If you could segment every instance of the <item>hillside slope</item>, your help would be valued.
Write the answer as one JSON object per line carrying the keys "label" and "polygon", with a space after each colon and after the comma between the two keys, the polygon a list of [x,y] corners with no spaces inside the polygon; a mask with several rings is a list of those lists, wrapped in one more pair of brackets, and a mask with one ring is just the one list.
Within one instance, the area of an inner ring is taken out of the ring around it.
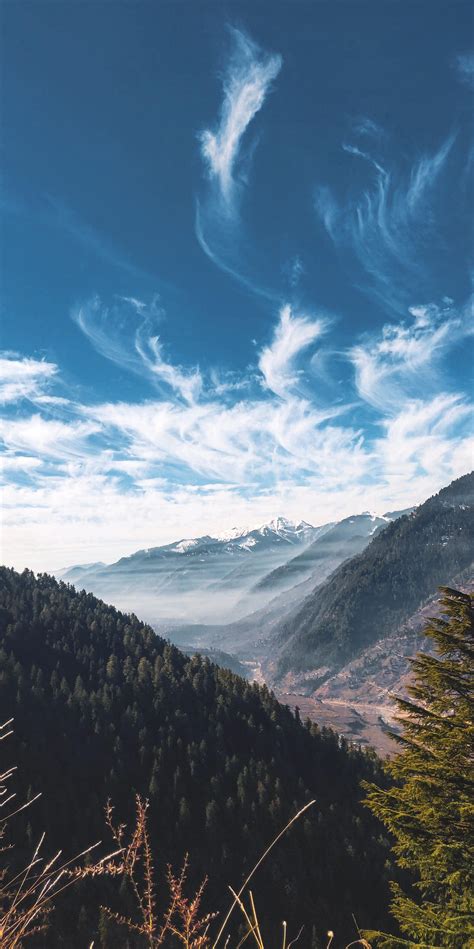
{"label": "hillside slope", "polygon": [[474,536],[474,473],[457,480],[421,505],[414,512],[395,521],[376,537],[363,552],[340,566],[327,581],[306,598],[301,607],[283,621],[275,631],[273,654],[266,670],[269,680],[279,681],[288,673],[309,672],[314,688],[377,640],[395,631],[443,584],[469,567],[473,558]]}
{"label": "hillside slope", "polygon": [[239,603],[240,608],[247,607],[246,613],[230,624],[183,624],[171,625],[164,630],[177,645],[198,644],[204,647],[222,648],[244,659],[256,660],[265,652],[266,646],[283,617],[295,611],[309,594],[320,584],[344,561],[364,549],[376,534],[404,512],[392,512],[381,517],[371,514],[355,515],[334,524],[329,524],[321,528],[317,538],[299,554],[266,575],[253,587],[250,595]]}
{"label": "hillside slope", "polygon": [[[340,742],[332,732],[304,726],[264,688],[259,688],[201,658],[188,658],[154,634],[151,628],[86,594],[46,576],[0,568],[0,703],[4,717],[15,716],[15,748],[8,749],[18,766],[18,798],[42,790],[42,797],[28,813],[30,841],[46,830],[49,849],[63,847],[69,854],[103,836],[102,808],[110,796],[121,819],[130,820],[135,792],[151,797],[151,830],[159,867],[180,861],[189,850],[193,885],[209,874],[207,907],[220,910],[227,906],[227,883],[237,884],[296,808],[314,796],[318,808],[275,849],[256,880],[260,915],[273,943],[283,915],[294,928],[304,923],[310,946],[313,932],[320,939],[331,925],[344,940],[352,935],[352,912],[361,926],[383,923],[387,898],[387,844],[372,816],[360,805],[360,779],[380,777],[378,761]],[[98,904],[111,899],[96,880],[92,891],[74,890],[62,906],[48,940],[48,946],[82,947],[97,939]]]}
{"label": "hillside slope", "polygon": [[326,530],[303,551],[284,564],[274,570],[256,584],[255,590],[264,590],[271,589],[275,595],[311,577],[314,586],[323,580],[343,561],[362,551],[379,531],[383,529],[392,521],[407,512],[401,511],[381,516],[367,513],[346,518],[333,525],[328,525]]}

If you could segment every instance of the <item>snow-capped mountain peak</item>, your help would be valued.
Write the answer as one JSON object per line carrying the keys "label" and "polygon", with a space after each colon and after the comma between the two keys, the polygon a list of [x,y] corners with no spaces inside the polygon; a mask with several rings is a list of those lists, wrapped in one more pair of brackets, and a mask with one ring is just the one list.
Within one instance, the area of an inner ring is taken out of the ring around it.
{"label": "snow-capped mountain peak", "polygon": [[252,535],[259,534],[263,536],[267,536],[272,533],[276,534],[280,536],[294,535],[300,538],[305,535],[305,531],[309,533],[315,530],[310,524],[304,521],[295,522],[280,515],[267,522],[256,526],[243,528],[235,527],[229,530],[214,536],[213,539],[217,541],[232,541]]}
{"label": "snow-capped mountain peak", "polygon": [[296,522],[288,519],[280,515],[274,518],[270,521],[257,529],[258,533],[264,536],[274,534],[288,541],[294,540],[299,542],[306,539],[309,541],[313,538],[316,528],[304,521]]}

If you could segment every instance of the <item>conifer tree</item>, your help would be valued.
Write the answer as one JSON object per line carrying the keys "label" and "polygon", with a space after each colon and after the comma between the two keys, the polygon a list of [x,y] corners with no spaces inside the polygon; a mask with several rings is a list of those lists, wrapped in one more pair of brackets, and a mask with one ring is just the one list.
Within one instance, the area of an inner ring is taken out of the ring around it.
{"label": "conifer tree", "polygon": [[377,945],[386,947],[409,946],[464,948],[474,945],[474,776],[473,768],[474,736],[474,614],[471,596],[455,590],[442,588],[442,616],[428,622],[425,632],[434,645],[434,654],[419,654],[412,662],[413,679],[407,700],[397,699],[402,734],[396,737],[402,749],[388,764],[388,769],[395,782],[388,790],[369,785],[368,803],[375,814],[383,821],[395,838],[394,850],[399,866],[412,872],[414,880],[409,893],[393,884],[392,912],[407,940],[378,934]]}

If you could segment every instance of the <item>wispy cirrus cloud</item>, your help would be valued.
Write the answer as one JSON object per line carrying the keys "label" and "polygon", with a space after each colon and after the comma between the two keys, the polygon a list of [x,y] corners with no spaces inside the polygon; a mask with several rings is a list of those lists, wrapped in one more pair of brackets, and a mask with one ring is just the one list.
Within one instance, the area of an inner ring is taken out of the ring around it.
{"label": "wispy cirrus cloud", "polygon": [[342,146],[346,153],[369,164],[373,172],[373,184],[359,196],[340,203],[328,186],[317,186],[314,198],[315,209],[326,230],[337,248],[351,251],[368,279],[368,287],[383,305],[399,313],[403,314],[427,277],[427,260],[423,249],[429,239],[435,245],[438,236],[434,222],[433,207],[437,185],[446,167],[455,139],[450,135],[435,153],[420,157],[405,175],[401,175],[395,168],[388,168],[368,151],[350,143]]}
{"label": "wispy cirrus cloud", "polygon": [[386,134],[384,128],[370,116],[359,115],[351,122],[351,130],[355,135],[375,140],[379,140],[385,138]]}
{"label": "wispy cirrus cloud", "polygon": [[166,316],[156,296],[149,304],[134,297],[117,297],[111,305],[106,305],[97,296],[73,309],[72,317],[74,321],[101,355],[138,375],[146,377],[157,386],[171,390],[187,402],[194,402],[202,390],[202,378],[199,369],[184,370],[165,358],[163,345],[156,330]]}
{"label": "wispy cirrus cloud", "polygon": [[278,303],[281,299],[280,295],[251,275],[251,266],[245,259],[245,253],[242,247],[242,243],[239,223],[234,219],[229,220],[223,215],[211,196],[202,202],[198,200],[196,204],[195,233],[199,244],[207,257],[222,271],[231,277],[252,294],[263,298],[273,303]]}
{"label": "wispy cirrus cloud", "polygon": [[58,372],[58,368],[54,363],[29,357],[22,357],[14,353],[4,353],[0,358],[0,403],[4,404],[17,401],[24,398],[35,399],[43,395]]}
{"label": "wispy cirrus cloud", "polygon": [[137,333],[136,342],[136,349],[145,366],[152,376],[169,387],[187,402],[194,403],[198,399],[203,387],[203,381],[199,369],[184,370],[174,365],[165,359],[163,353],[163,346],[158,336],[149,336],[142,327]]}
{"label": "wispy cirrus cloud", "polygon": [[293,390],[298,388],[301,376],[298,372],[296,361],[298,356],[326,332],[328,325],[327,319],[323,318],[313,319],[307,316],[294,314],[290,306],[286,305],[280,310],[279,321],[275,329],[272,342],[262,350],[259,359],[259,368],[262,374],[264,386],[284,400]]}
{"label": "wispy cirrus cloud", "polygon": [[97,447],[90,443],[90,437],[99,433],[101,427],[91,419],[85,421],[71,420],[67,422],[57,419],[45,418],[39,414],[34,414],[30,416],[19,418],[8,418],[0,419],[0,437],[6,450],[10,452],[30,453],[40,459],[45,460],[56,460],[62,462],[68,458],[83,457],[95,451]]}
{"label": "wispy cirrus cloud", "polygon": [[430,495],[432,474],[437,468],[448,483],[453,471],[466,472],[472,469],[472,441],[466,434],[472,424],[472,408],[461,395],[450,393],[440,393],[431,400],[409,400],[393,417],[382,422],[383,435],[374,445],[380,471],[394,492],[399,492],[412,478],[426,484],[426,496]]}
{"label": "wispy cirrus cloud", "polygon": [[28,456],[17,440],[19,469],[31,476],[17,483],[11,470],[3,494],[3,517],[10,559],[20,567],[27,563],[37,569],[53,569],[73,561],[112,560],[139,548],[170,542],[180,537],[219,532],[226,526],[261,522],[281,512],[316,523],[370,508],[381,512],[419,502],[472,465],[466,433],[466,408],[458,397],[446,396],[433,402],[412,402],[381,426],[380,437],[371,443],[350,427],[324,423],[299,400],[258,405],[246,402],[227,411],[216,405],[197,412],[192,406],[134,405],[112,404],[82,408],[100,425],[102,442],[109,446],[99,454],[60,458],[59,447],[55,463],[48,444],[48,466],[41,462],[42,443],[30,444]]}
{"label": "wispy cirrus cloud", "polygon": [[107,236],[103,234],[86,222],[72,209],[56,197],[52,195],[46,195],[46,201],[48,210],[47,214],[53,225],[66,233],[85,250],[105,262],[136,277],[143,275],[143,271]]}
{"label": "wispy cirrus cloud", "polygon": [[201,248],[213,263],[253,293],[275,301],[279,297],[254,275],[252,266],[244,247],[240,207],[244,186],[247,182],[251,148],[244,149],[243,142],[249,127],[263,106],[282,65],[281,55],[266,52],[242,30],[231,27],[229,31],[231,47],[223,72],[223,97],[217,123],[213,129],[204,129],[199,135],[201,154],[207,174],[207,186],[196,202],[195,233]]}
{"label": "wispy cirrus cloud", "polygon": [[[471,461],[466,434],[466,407],[452,396],[437,402],[435,417],[430,403],[409,404],[382,426],[379,439],[368,441],[361,430],[329,420],[302,399],[262,402],[246,400],[227,408],[218,402],[199,407],[158,403],[126,404],[115,403],[78,407],[85,417],[82,429],[72,420],[65,429],[48,429],[29,419],[20,429],[9,428],[4,432],[13,466],[4,472],[3,509],[9,555],[16,564],[52,569],[74,560],[115,559],[136,549],[250,522],[258,523],[281,512],[316,523],[369,508],[381,511],[416,503],[470,468]],[[93,443],[100,438],[101,450]]]}
{"label": "wispy cirrus cloud", "polygon": [[440,388],[439,361],[458,340],[472,331],[470,316],[471,302],[458,309],[453,306],[453,301],[446,301],[440,306],[434,304],[413,306],[409,310],[410,320],[384,324],[381,330],[367,335],[349,350],[348,357],[354,368],[357,392],[362,399],[378,410],[390,413],[399,407],[401,402]]}
{"label": "wispy cirrus cloud", "polygon": [[281,69],[282,59],[278,54],[267,54],[243,31],[233,27],[229,28],[232,44],[231,54],[226,66],[223,81],[223,97],[218,124],[214,131],[206,128],[200,135],[202,154],[207,166],[210,178],[216,181],[220,196],[227,205],[232,201],[237,180],[236,173],[239,162],[242,138],[252,120],[262,107],[274,80]]}

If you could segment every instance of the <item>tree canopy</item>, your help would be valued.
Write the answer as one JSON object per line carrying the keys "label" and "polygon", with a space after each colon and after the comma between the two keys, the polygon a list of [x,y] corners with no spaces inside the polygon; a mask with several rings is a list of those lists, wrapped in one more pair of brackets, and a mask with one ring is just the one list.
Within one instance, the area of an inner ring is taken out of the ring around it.
{"label": "tree canopy", "polygon": [[[92,596],[50,577],[0,568],[0,703],[6,717],[14,716],[19,796],[41,791],[43,796],[28,813],[30,841],[45,829],[49,845],[73,853],[104,836],[103,807],[110,796],[119,820],[132,820],[135,794],[150,798],[150,831],[158,868],[169,862],[179,867],[187,850],[190,857],[190,886],[198,885],[207,873],[206,907],[213,911],[227,908],[227,884],[238,885],[279,830],[300,807],[315,797],[317,804],[278,846],[260,870],[256,884],[260,915],[271,939],[283,916],[296,928],[304,923],[306,946],[324,946],[327,929],[334,929],[342,939],[353,937],[352,912],[360,925],[385,924],[391,869],[388,842],[378,821],[361,804],[360,780],[383,779],[377,756],[352,748],[334,733],[300,721],[268,691],[210,663],[207,658],[185,656],[132,615],[125,615]],[[108,945],[104,928],[99,934],[98,904],[111,902],[97,881],[86,895],[80,886],[58,906],[49,946]]]}

